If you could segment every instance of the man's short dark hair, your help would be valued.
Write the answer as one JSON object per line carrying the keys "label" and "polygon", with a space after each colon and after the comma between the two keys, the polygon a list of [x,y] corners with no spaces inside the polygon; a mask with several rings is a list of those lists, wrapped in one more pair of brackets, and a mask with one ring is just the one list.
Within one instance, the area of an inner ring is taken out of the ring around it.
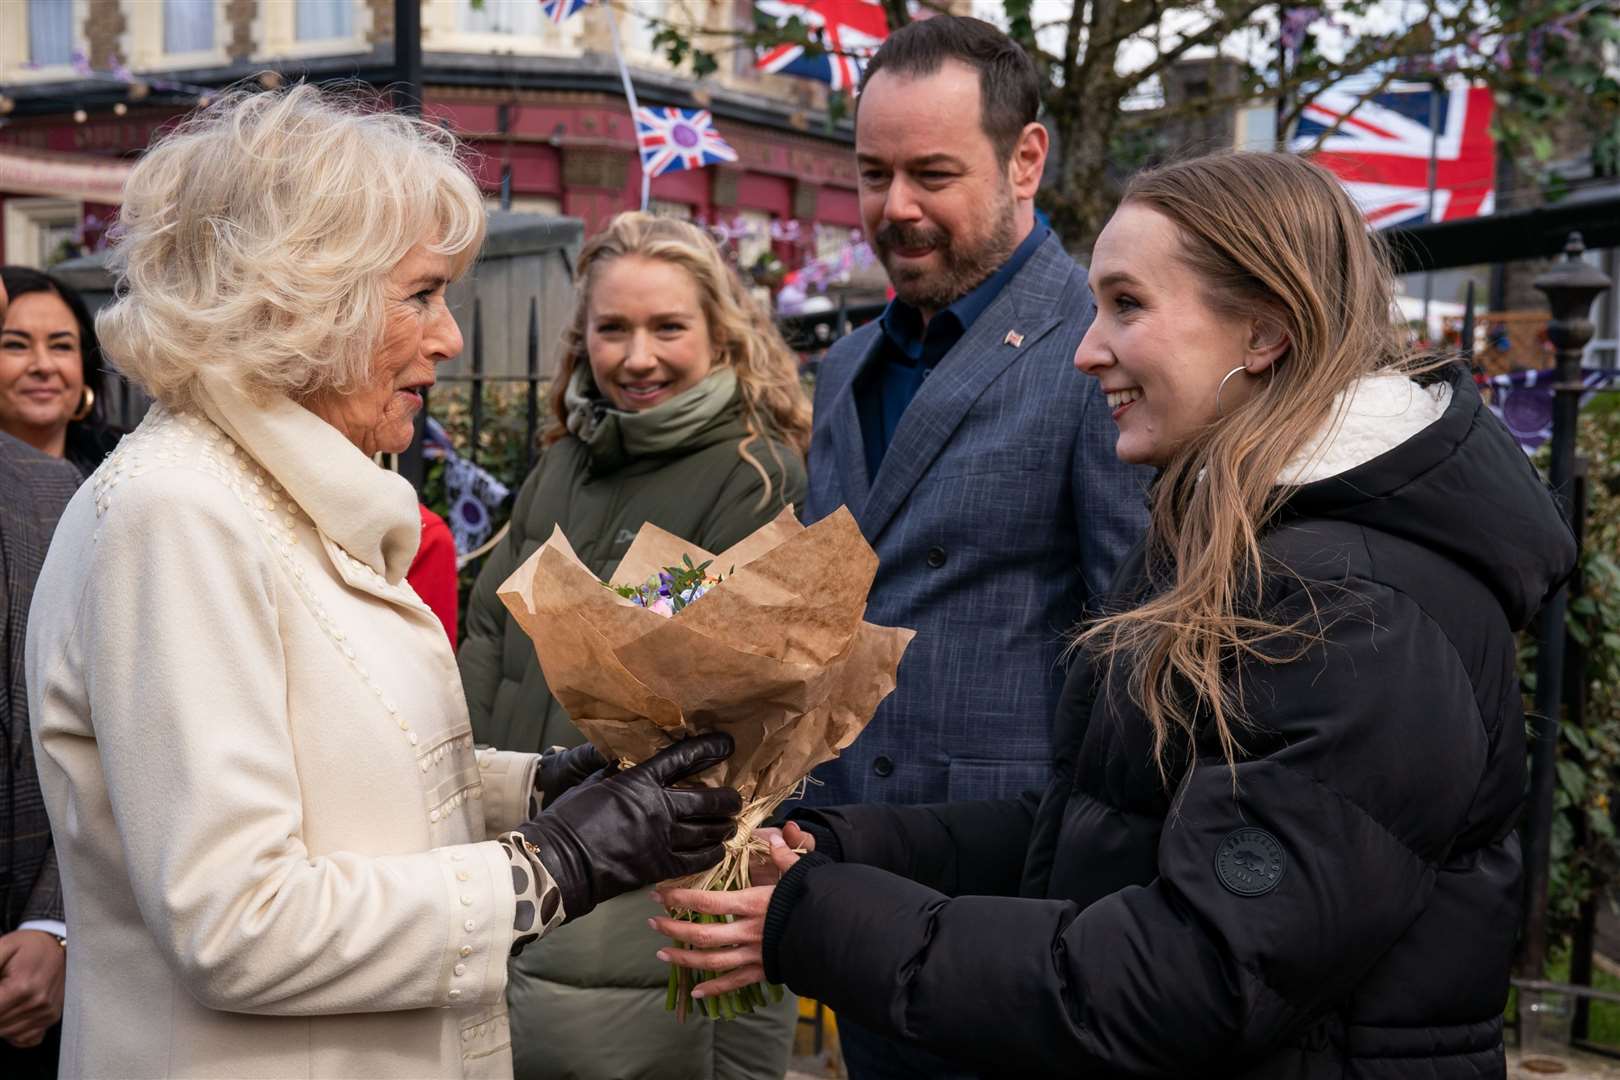
{"label": "man's short dark hair", "polygon": [[1025,127],[1037,119],[1040,105],[1040,75],[1026,51],[999,29],[981,20],[964,16],[940,15],[913,22],[891,34],[865,66],[863,86],[878,72],[886,70],[898,76],[923,77],[937,73],[945,62],[952,59],[975,69],[980,85],[982,128],[1003,161],[1010,159]]}

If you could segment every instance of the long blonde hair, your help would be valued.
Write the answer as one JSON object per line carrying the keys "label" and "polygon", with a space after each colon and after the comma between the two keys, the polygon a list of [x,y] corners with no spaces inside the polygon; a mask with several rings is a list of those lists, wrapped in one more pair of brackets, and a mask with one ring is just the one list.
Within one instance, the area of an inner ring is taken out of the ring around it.
{"label": "long blonde hair", "polygon": [[1167,781],[1165,757],[1173,742],[1191,744],[1205,716],[1235,776],[1244,713],[1238,672],[1244,662],[1275,664],[1299,658],[1320,636],[1319,613],[1285,626],[1265,617],[1258,590],[1266,570],[1259,537],[1291,493],[1276,481],[1329,422],[1336,397],[1375,369],[1421,371],[1425,363],[1407,355],[1392,314],[1393,279],[1386,251],[1334,177],[1297,155],[1229,152],[1140,173],[1129,184],[1122,201],[1155,210],[1173,221],[1181,235],[1181,255],[1201,280],[1204,302],[1225,317],[1274,320],[1286,332],[1289,345],[1260,391],[1197,434],[1165,467],[1152,495],[1146,566],[1153,591],[1139,606],[1100,617],[1079,635],[1078,644],[1103,660],[1110,680],[1124,665],[1129,693],[1152,726],[1155,763]]}
{"label": "long blonde hair", "polygon": [[590,299],[597,269],[627,255],[662,260],[687,271],[697,285],[708,332],[724,363],[734,370],[740,390],[749,438],[738,443],[738,454],[764,478],[766,502],[771,492],[771,477],[749,450],[749,443],[759,439],[776,455],[775,443],[784,443],[803,459],[809,448],[811,407],[799,378],[797,358],[782,339],[767,310],[749,294],[709,236],[694,224],[641,212],[620,213],[583,247],[575,270],[580,284],[573,318],[564,336],[551,396],[553,423],[544,438],[549,445],[567,434],[566,390],[575,371],[582,363],[588,366],[587,329]]}

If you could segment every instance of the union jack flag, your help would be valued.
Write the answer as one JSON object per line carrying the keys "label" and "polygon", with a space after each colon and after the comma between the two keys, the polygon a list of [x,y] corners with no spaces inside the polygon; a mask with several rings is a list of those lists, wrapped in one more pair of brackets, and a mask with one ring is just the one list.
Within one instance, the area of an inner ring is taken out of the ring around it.
{"label": "union jack flag", "polygon": [[810,30],[825,51],[812,56],[803,45],[789,43],[762,50],[756,61],[756,68],[768,72],[794,75],[826,82],[835,90],[857,90],[864,60],[872,55],[888,34],[887,18],[879,0],[756,0],[755,8],[784,24],[795,15]]}
{"label": "union jack flag", "polygon": [[543,14],[553,22],[559,24],[591,4],[594,0],[539,0]]}
{"label": "union jack flag", "polygon": [[651,178],[668,172],[699,168],[718,162],[735,162],[739,157],[715,129],[711,115],[707,110],[692,110],[667,107],[639,107],[636,112],[636,126],[642,167]]}
{"label": "union jack flag", "polygon": [[[1311,159],[1337,175],[1374,229],[1428,222],[1428,170],[1432,150],[1435,162],[1434,220],[1448,221],[1488,214],[1494,209],[1494,144],[1489,130],[1495,103],[1491,91],[1457,81],[1439,91],[1427,84],[1397,83],[1359,105],[1360,94],[1342,85],[1328,89],[1304,110],[1293,144],[1294,150],[1307,151],[1323,132],[1335,128]],[[1437,127],[1430,127],[1431,97],[1438,92]]]}

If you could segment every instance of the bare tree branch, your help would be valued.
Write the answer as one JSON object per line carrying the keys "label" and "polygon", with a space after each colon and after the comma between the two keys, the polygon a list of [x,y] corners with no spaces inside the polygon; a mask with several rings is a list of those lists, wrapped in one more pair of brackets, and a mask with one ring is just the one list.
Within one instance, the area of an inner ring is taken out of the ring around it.
{"label": "bare tree branch", "polygon": [[1137,83],[1159,74],[1182,58],[1191,48],[1216,45],[1243,25],[1266,4],[1263,0],[1251,0],[1229,16],[1222,16],[1197,33],[1185,35],[1169,49],[1162,51],[1155,60],[1133,74]]}

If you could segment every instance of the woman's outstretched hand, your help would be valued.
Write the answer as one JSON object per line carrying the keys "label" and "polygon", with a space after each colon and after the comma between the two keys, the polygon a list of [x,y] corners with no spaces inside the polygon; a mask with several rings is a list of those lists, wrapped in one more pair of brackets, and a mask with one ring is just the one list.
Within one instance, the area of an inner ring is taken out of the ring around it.
{"label": "woman's outstretched hand", "polygon": [[[762,949],[764,922],[775,888],[775,883],[800,857],[785,840],[782,832],[773,829],[760,831],[769,844],[773,876],[771,884],[726,892],[673,889],[654,894],[654,898],[667,909],[692,911],[731,918],[729,923],[703,924],[662,916],[648,920],[653,929],[690,948],[666,947],[657,953],[660,960],[690,969],[726,973],[699,983],[692,991],[693,998],[711,997],[765,980]],[[791,822],[786,828],[802,834]]]}
{"label": "woman's outstretched hand", "polygon": [[[780,829],[768,827],[754,830],[754,837],[769,843],[771,836],[780,836],[790,850],[801,853],[807,853],[815,850],[815,839],[812,834],[802,829],[796,823],[788,822]],[[774,885],[780,878],[783,871],[774,860],[775,846],[769,852],[753,854],[750,860],[750,883],[758,885]]]}

